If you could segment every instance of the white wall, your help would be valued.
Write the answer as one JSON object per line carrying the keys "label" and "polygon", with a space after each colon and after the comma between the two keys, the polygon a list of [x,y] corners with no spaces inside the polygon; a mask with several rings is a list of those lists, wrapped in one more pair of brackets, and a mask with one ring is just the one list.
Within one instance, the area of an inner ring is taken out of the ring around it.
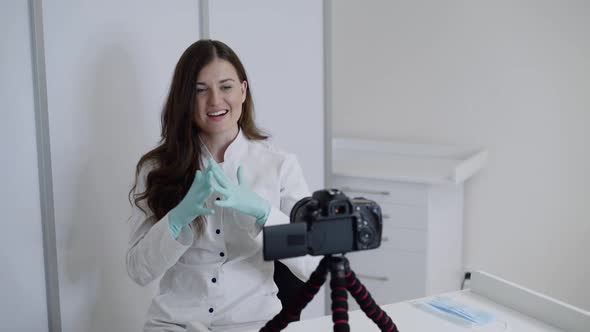
{"label": "white wall", "polygon": [[55,208],[55,219],[62,326],[63,332],[94,331],[139,331],[144,323],[148,306],[157,283],[153,283],[151,288],[143,288],[133,283],[127,275],[125,266],[130,208],[127,198],[135,166],[140,156],[156,144],[160,133],[160,113],[176,63],[184,50],[199,37],[198,2],[190,0],[175,1],[173,6],[166,0],[150,1],[65,1],[45,0],[43,5],[48,97]]}
{"label": "white wall", "polygon": [[590,113],[590,9],[588,1],[394,1],[340,1],[333,1],[333,127],[334,135],[370,138],[479,145],[490,149],[490,159],[486,168],[467,183],[465,202],[465,264],[471,268],[485,270],[586,309],[590,309],[590,266],[587,255],[590,251],[590,206],[587,201],[590,196],[590,156],[588,152]]}
{"label": "white wall", "polygon": [[47,331],[48,327],[47,315],[44,262],[36,140],[32,63],[31,36],[28,1],[0,1],[0,145],[2,153],[0,168],[1,179],[0,192],[0,211],[2,211],[2,231],[0,231],[0,293],[0,331]]}
{"label": "white wall", "polygon": [[[210,16],[210,38],[222,40],[232,47],[240,57],[247,71],[254,99],[257,124],[271,136],[272,140],[283,149],[296,154],[311,191],[324,188],[324,111],[323,88],[323,19],[322,2],[316,0],[292,1],[258,0],[243,1],[239,0],[218,0],[209,2]],[[321,291],[302,313],[302,320],[325,315],[325,294]]]}

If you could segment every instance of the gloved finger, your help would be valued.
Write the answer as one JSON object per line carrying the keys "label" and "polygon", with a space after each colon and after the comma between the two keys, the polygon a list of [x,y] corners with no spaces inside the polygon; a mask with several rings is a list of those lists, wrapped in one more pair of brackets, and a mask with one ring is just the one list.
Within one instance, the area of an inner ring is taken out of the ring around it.
{"label": "gloved finger", "polygon": [[201,181],[202,177],[202,174],[198,169],[195,174],[195,176],[188,191],[187,195],[189,194],[193,194],[198,190],[198,186]]}
{"label": "gloved finger", "polygon": [[[209,158],[209,164],[205,170],[204,175],[205,173],[205,175],[210,173],[210,171],[211,173],[214,166],[212,162],[211,163],[212,159],[213,158]],[[214,163],[214,160],[213,161]]]}
{"label": "gloved finger", "polygon": [[207,198],[213,194],[216,190],[214,186],[210,184],[205,190],[205,194]]}
{"label": "gloved finger", "polygon": [[224,178],[226,183],[221,184],[225,186],[231,184],[231,181],[227,177],[223,170],[216,161],[212,158],[209,158],[210,162],[211,172],[214,174],[219,176],[220,177]]}
{"label": "gloved finger", "polygon": [[227,199],[228,198],[231,196],[231,191],[230,191],[227,189],[222,187],[218,184],[214,182],[212,183],[211,184],[211,188],[212,188],[214,192],[218,192],[219,193]]}
{"label": "gloved finger", "polygon": [[237,172],[237,177],[239,186],[240,185],[246,184],[245,178],[244,171],[242,166],[239,166]]}
{"label": "gloved finger", "polygon": [[211,194],[216,191],[217,188],[221,188],[215,180],[213,173],[208,173],[210,174],[207,174],[205,178],[206,178],[205,182],[206,190],[210,191]]}
{"label": "gloved finger", "polygon": [[211,173],[215,179],[222,187],[227,188],[231,187],[231,182],[223,172],[220,168],[213,168]]}
{"label": "gloved finger", "polygon": [[221,200],[217,201],[217,199],[214,203],[215,205],[219,207],[225,207],[223,208],[229,207],[233,207],[234,205],[234,201],[231,199],[227,199],[225,200]]}
{"label": "gloved finger", "polygon": [[201,181],[202,177],[202,174],[199,169],[195,172],[195,176],[192,182],[191,187],[195,186],[197,184]]}
{"label": "gloved finger", "polygon": [[205,176],[206,178],[206,182],[209,186],[210,185],[215,182],[214,179],[214,174],[212,172],[208,172],[208,174],[207,172]]}
{"label": "gloved finger", "polygon": [[208,159],[209,163],[209,168],[211,168],[213,170],[221,170],[221,168],[217,162],[212,158],[211,157]]}
{"label": "gloved finger", "polygon": [[211,215],[215,214],[215,210],[206,208],[202,208],[199,212],[200,215]]}

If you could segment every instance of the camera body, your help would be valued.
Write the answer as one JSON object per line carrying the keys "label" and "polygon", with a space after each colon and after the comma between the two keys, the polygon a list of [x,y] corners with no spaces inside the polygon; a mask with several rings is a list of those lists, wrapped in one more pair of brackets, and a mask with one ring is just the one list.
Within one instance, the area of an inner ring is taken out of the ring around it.
{"label": "camera body", "polygon": [[311,197],[306,197],[297,202],[290,213],[290,224],[263,227],[263,253],[265,261],[302,256],[308,254],[315,256],[344,253],[361,250],[375,249],[381,245],[382,223],[382,216],[380,206],[373,201],[361,197],[351,199],[337,189],[327,189],[315,191]]}

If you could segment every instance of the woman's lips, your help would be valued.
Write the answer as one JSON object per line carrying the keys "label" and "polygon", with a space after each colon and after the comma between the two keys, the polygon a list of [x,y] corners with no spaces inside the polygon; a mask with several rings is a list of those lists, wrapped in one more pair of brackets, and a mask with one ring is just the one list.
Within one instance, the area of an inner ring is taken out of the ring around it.
{"label": "woman's lips", "polygon": [[207,117],[212,121],[220,121],[224,119],[229,113],[229,110],[218,110],[220,111],[208,112],[207,113]]}

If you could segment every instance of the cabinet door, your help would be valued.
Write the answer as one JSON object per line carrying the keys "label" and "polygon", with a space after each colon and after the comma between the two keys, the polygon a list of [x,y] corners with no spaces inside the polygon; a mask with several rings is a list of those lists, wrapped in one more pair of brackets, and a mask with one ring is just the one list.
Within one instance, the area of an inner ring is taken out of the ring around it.
{"label": "cabinet door", "polygon": [[381,247],[386,250],[393,250],[417,253],[426,253],[427,239],[427,234],[425,231],[421,230],[408,229],[395,227],[387,227],[384,225],[382,237]]}
{"label": "cabinet door", "polygon": [[[376,303],[382,305],[407,300],[424,296],[425,292],[425,255],[422,253],[416,253],[392,250],[383,247],[373,250],[363,251],[351,253],[347,255],[350,262],[351,269],[356,273],[359,280],[368,289]],[[349,297],[349,307],[351,311],[359,308],[355,300]]]}
{"label": "cabinet door", "polygon": [[419,230],[426,230],[427,226],[427,208],[418,206],[402,204],[376,201],[381,208],[384,227],[394,227]]}

